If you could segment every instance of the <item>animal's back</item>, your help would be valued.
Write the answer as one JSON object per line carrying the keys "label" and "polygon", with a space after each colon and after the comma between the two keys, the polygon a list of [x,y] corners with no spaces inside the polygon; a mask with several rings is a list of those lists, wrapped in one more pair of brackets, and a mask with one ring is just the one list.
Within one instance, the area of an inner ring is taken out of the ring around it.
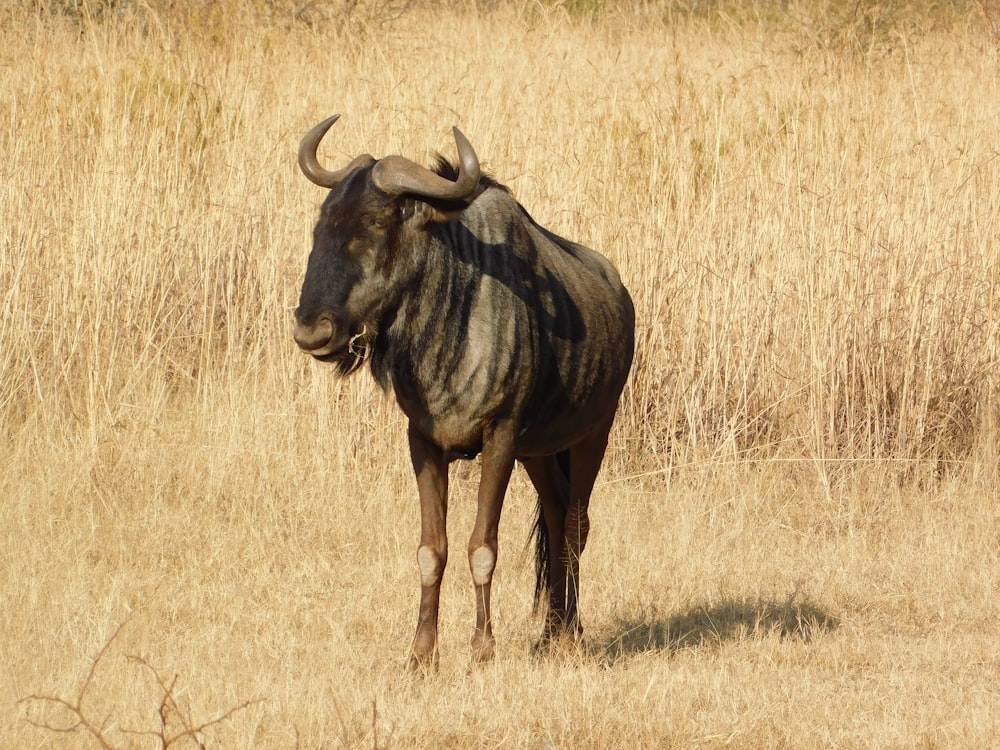
{"label": "animal's back", "polygon": [[[634,341],[634,313],[632,301],[614,266],[601,253],[563,238],[537,224],[505,190],[491,189],[482,194],[463,216],[462,222],[482,245],[483,251],[497,254],[491,264],[505,267],[505,273],[493,272],[508,281],[498,292],[510,299],[514,326],[503,320],[496,321],[497,346],[521,349],[526,377],[531,379],[524,395],[518,450],[524,455],[547,454],[563,449],[591,424],[596,425],[612,417],[632,361]],[[531,342],[530,350],[522,343],[503,341],[511,335]]]}

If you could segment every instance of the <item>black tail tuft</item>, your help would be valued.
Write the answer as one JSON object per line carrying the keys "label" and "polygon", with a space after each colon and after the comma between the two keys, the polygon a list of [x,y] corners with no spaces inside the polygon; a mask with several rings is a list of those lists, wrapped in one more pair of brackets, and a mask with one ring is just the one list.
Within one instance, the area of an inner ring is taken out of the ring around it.
{"label": "black tail tuft", "polygon": [[538,516],[534,528],[536,564],[536,582],[534,595],[533,614],[537,614],[548,587],[547,583],[549,570],[548,556],[549,544],[548,534],[542,509],[541,498],[538,502]]}
{"label": "black tail tuft", "polygon": [[[536,523],[534,527],[536,568],[536,580],[533,611],[536,615],[548,591],[549,559],[549,537],[543,510],[541,496],[538,500]],[[556,455],[557,464],[566,481],[565,485],[568,486],[570,472],[569,465],[569,451],[565,450]],[[564,515],[568,505],[568,492],[561,494],[559,499],[564,505],[560,515]]]}

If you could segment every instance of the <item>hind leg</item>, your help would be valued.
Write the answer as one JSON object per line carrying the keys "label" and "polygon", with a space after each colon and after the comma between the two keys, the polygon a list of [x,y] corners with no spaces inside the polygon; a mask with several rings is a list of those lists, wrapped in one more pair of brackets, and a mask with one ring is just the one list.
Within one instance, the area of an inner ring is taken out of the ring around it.
{"label": "hind leg", "polygon": [[580,561],[589,536],[589,506],[591,494],[605,454],[612,421],[611,419],[568,450],[568,466],[564,454],[562,462],[550,457],[544,466],[536,467],[535,474],[529,468],[529,475],[539,492],[542,510],[549,536],[549,574],[550,606],[543,635],[543,642],[565,633],[579,640],[583,630],[578,614],[580,587]]}
{"label": "hind leg", "polygon": [[564,630],[566,625],[567,575],[566,558],[564,554],[566,516],[569,503],[569,481],[568,452],[557,455],[526,459],[522,462],[539,496],[539,519],[537,557],[536,605],[547,595],[548,603],[545,626],[541,639],[536,648],[544,646]]}
{"label": "hind leg", "polygon": [[578,637],[582,632],[577,612],[580,587],[580,560],[586,545],[590,530],[589,509],[591,494],[605,454],[611,426],[609,422],[570,448],[569,500],[564,527],[564,552],[566,571],[566,588],[565,621]]}

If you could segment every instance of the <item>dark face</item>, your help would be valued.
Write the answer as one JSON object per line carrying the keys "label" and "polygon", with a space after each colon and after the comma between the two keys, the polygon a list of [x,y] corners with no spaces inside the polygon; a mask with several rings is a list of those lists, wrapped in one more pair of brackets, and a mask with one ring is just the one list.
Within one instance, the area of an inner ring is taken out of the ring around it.
{"label": "dark face", "polygon": [[386,194],[372,184],[370,163],[348,174],[329,194],[323,204],[320,216],[314,229],[313,242],[295,316],[296,322],[294,337],[300,347],[320,360],[336,363],[343,374],[354,371],[364,362],[389,291],[387,287],[393,261],[400,238],[404,200]]}

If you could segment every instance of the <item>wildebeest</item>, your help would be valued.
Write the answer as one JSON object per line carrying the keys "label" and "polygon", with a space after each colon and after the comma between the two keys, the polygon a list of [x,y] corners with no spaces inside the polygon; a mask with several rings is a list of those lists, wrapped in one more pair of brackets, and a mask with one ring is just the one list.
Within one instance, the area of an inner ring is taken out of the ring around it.
{"label": "wildebeest", "polygon": [[614,266],[602,256],[539,226],[503,185],[483,173],[470,141],[455,127],[458,166],[439,157],[433,170],[396,155],[377,160],[365,153],[336,172],[319,165],[316,148],[339,114],[316,125],[301,141],[297,160],[305,176],[329,191],[317,222],[295,319],[294,339],[302,350],[348,374],[367,361],[380,386],[392,390],[408,421],[409,450],[420,498],[421,528],[417,557],[421,586],[418,620],[408,663],[415,668],[436,665],[440,586],[448,555],[446,523],[449,462],[482,454],[477,513],[467,552],[477,601],[472,660],[488,661],[494,653],[490,600],[502,503],[515,461],[521,462],[539,495],[536,534],[536,604],[549,597],[541,646],[563,633],[578,637],[579,562],[589,532],[588,505],[634,350],[634,308]]}

